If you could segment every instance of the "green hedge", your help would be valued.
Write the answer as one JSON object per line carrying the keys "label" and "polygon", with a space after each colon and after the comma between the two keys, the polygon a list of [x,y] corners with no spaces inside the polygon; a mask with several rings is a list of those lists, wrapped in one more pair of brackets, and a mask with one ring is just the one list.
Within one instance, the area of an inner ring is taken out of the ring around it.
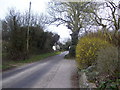
{"label": "green hedge", "polygon": [[118,57],[118,48],[116,47],[112,47],[114,46],[106,48],[105,49],[101,49],[97,54],[98,56],[97,57],[97,62],[96,60],[97,66],[97,70],[102,74],[104,74],[116,77],[119,76],[120,70],[120,65]]}

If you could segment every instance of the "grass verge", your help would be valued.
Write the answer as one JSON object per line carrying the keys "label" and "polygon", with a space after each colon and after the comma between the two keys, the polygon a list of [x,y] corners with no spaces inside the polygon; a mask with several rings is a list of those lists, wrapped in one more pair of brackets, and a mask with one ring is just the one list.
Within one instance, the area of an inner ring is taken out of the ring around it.
{"label": "grass verge", "polygon": [[48,57],[60,54],[62,52],[51,52],[53,53],[48,53],[39,55],[35,55],[28,59],[16,61],[9,61],[2,64],[2,67],[0,64],[0,69],[2,69],[2,71],[3,71],[14,68],[15,67],[20,66],[25,64],[34,62],[39,61]]}

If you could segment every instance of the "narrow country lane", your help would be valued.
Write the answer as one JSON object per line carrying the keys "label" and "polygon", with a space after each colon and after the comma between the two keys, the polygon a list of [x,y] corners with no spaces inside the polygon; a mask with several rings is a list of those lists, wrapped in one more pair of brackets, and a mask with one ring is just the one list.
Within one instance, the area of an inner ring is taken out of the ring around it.
{"label": "narrow country lane", "polygon": [[64,57],[68,52],[64,52],[58,55],[47,58],[38,62],[37,62],[30,64],[25,65],[12,70],[7,71],[2,74],[2,88],[73,88],[71,81],[71,77],[72,73],[76,70],[75,63],[75,61],[73,60],[65,60]]}

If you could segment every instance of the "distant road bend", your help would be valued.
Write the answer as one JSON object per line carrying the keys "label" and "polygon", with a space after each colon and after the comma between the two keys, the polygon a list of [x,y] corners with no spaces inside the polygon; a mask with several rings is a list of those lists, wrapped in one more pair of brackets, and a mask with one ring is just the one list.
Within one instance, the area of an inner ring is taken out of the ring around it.
{"label": "distant road bend", "polygon": [[64,52],[58,55],[54,56],[53,56],[37,62],[30,64],[25,65],[14,69],[12,70],[6,71],[2,73],[2,88],[73,88],[72,84],[71,83],[71,75],[76,69],[75,65],[75,61],[73,60],[65,60],[64,57],[68,52]]}

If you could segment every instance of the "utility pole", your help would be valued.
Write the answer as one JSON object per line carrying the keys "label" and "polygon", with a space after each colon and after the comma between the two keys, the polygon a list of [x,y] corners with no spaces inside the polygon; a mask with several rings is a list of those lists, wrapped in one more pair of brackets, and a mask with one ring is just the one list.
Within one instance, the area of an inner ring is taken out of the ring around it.
{"label": "utility pole", "polygon": [[29,11],[28,20],[28,24],[27,37],[27,48],[26,46],[27,50],[27,55],[29,51],[29,29],[30,21],[30,17],[31,13],[30,15],[31,11],[30,13],[31,9],[31,1],[29,5]]}
{"label": "utility pole", "polygon": [[[118,27],[120,27],[120,0],[118,4]],[[119,29],[120,29],[120,28]]]}
{"label": "utility pole", "polygon": [[[118,7],[118,24],[119,30],[118,31],[118,35],[120,35],[120,2],[119,0]],[[120,39],[118,39],[118,60],[120,60],[120,43]],[[120,61],[118,63],[118,68],[120,68],[120,64],[119,66]],[[118,71],[119,72],[120,72],[120,70]],[[120,75],[119,73],[118,76],[119,75]]]}

